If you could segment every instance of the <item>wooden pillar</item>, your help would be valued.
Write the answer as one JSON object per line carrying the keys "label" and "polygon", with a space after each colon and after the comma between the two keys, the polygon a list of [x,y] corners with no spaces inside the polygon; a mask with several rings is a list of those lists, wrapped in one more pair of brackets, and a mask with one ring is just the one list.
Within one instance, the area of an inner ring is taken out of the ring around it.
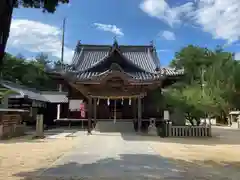
{"label": "wooden pillar", "polygon": [[96,124],[97,116],[97,99],[95,98],[93,99],[94,109],[94,120]]}
{"label": "wooden pillar", "polygon": [[116,117],[117,119],[116,115],[117,116],[116,112],[117,114],[116,109],[116,99],[114,99],[114,123],[116,123]]}
{"label": "wooden pillar", "polygon": [[137,117],[136,114],[137,116],[136,111],[137,107],[136,106],[136,99],[133,99],[132,103],[133,113],[133,118],[135,122],[137,119]]}
{"label": "wooden pillar", "polygon": [[141,97],[138,97],[138,131],[141,131],[141,127],[142,121],[141,123],[142,119],[142,108]]}
{"label": "wooden pillar", "polygon": [[91,134],[92,124],[92,98],[90,95],[88,98],[88,134]]}

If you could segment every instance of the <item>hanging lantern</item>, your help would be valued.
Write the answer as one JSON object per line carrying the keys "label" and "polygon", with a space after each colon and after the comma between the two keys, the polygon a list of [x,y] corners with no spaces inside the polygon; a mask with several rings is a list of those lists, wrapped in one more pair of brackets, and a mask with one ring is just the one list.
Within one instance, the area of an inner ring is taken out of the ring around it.
{"label": "hanging lantern", "polygon": [[97,104],[98,106],[99,104],[99,99],[98,97]]}
{"label": "hanging lantern", "polygon": [[122,97],[122,101],[121,103],[123,106],[124,99]]}
{"label": "hanging lantern", "polygon": [[129,105],[131,105],[131,98],[129,98]]}
{"label": "hanging lantern", "polygon": [[110,102],[109,97],[107,101],[108,107],[110,104]]}

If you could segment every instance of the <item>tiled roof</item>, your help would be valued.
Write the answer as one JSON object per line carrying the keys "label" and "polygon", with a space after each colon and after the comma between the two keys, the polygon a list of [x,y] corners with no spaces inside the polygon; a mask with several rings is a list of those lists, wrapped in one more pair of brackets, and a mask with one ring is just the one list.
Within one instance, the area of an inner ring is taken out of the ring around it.
{"label": "tiled roof", "polygon": [[[80,80],[88,80],[96,78],[101,78],[105,77],[113,71],[108,70],[104,72],[81,72],[76,74],[76,77]],[[135,79],[136,80],[150,80],[154,78],[154,75],[152,73],[142,72],[133,72],[129,73],[124,73],[131,78]]]}
{"label": "tiled roof", "polygon": [[[74,54],[73,61],[73,65],[77,71],[85,71],[98,64],[106,58],[107,58],[112,47],[113,46],[97,45],[85,45],[82,44],[78,45]],[[131,61],[134,64],[147,72],[155,72],[156,68],[160,66],[160,62],[153,49],[153,46],[119,46],[118,49],[121,53],[126,59]]]}
{"label": "tiled roof", "polygon": [[42,101],[46,101],[46,100],[42,95],[41,97],[40,91],[38,91],[34,89],[27,88],[26,86],[20,85],[19,84],[8,81],[0,81],[0,84],[4,87],[12,90],[18,93],[20,95],[13,95],[9,97],[18,98],[22,98],[26,96],[30,99],[35,100]]}
{"label": "tiled roof", "polygon": [[41,94],[48,102],[55,103],[67,103],[68,101],[67,93],[65,92],[48,91],[47,91],[42,91]]}
{"label": "tiled roof", "polygon": [[123,70],[124,73],[131,78],[142,81],[149,80],[153,80],[161,78],[165,76],[170,77],[181,75],[184,73],[182,70],[177,70],[169,68],[161,68],[159,59],[158,59],[156,51],[153,45],[145,46],[130,46],[120,45],[119,47],[116,41],[112,46],[110,45],[94,45],[78,44],[75,51],[72,63],[70,66],[59,71],[55,71],[55,73],[60,74],[65,77],[70,79],[75,78],[75,80],[81,80],[85,81],[87,80],[98,79],[98,77],[102,78],[106,75],[112,70],[111,67],[107,70],[103,70],[103,72],[99,72],[93,67],[95,67],[107,61],[112,60],[112,64],[118,63],[114,61],[114,57],[110,56],[112,55],[114,56],[113,52],[115,52],[122,56],[124,61],[130,65],[136,67],[134,72],[126,72]]}
{"label": "tiled roof", "polygon": [[[132,78],[136,80],[151,80],[158,79],[164,76],[174,76],[183,75],[183,71],[182,70],[180,71],[173,69],[168,68],[164,68],[158,73],[140,72],[125,72],[125,74]],[[102,76],[109,75],[107,74],[112,72],[109,70],[108,70],[104,72],[93,72],[89,71],[83,72],[79,72],[75,73],[75,77],[80,80],[88,80],[96,78],[100,76]]]}
{"label": "tiled roof", "polygon": [[8,89],[10,89],[19,94],[16,94],[10,95],[10,98],[23,98],[26,96],[30,99],[44,102],[59,103],[64,103],[68,102],[67,94],[65,92],[49,91],[44,91],[42,92],[35,89],[31,89],[25,86],[15,83],[8,81],[0,81],[0,84],[4,87]]}
{"label": "tiled roof", "polygon": [[184,73],[184,69],[180,69],[178,70],[173,68],[167,67],[163,67],[159,70],[161,71],[161,75],[172,76],[176,76],[185,74]]}

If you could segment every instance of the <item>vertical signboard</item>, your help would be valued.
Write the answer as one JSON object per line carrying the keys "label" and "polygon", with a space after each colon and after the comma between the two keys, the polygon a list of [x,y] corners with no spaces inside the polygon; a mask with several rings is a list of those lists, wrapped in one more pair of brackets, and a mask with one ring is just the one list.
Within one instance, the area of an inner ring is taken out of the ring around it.
{"label": "vertical signboard", "polygon": [[81,118],[85,118],[85,103],[81,102],[83,103],[80,103],[80,108]]}

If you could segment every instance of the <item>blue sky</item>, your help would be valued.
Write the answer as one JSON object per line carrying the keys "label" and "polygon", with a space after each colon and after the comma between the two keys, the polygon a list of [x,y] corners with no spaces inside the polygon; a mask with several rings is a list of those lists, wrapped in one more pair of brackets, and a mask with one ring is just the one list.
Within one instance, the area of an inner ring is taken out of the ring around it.
{"label": "blue sky", "polygon": [[45,52],[55,59],[60,57],[61,45],[61,29],[63,18],[66,17],[65,56],[64,58],[66,62],[70,62],[78,39],[84,44],[113,44],[113,36],[117,36],[119,44],[135,45],[148,45],[153,39],[162,65],[166,65],[174,58],[174,53],[183,47],[192,44],[210,48],[214,48],[218,45],[222,46],[228,51],[236,52],[236,59],[240,58],[240,45],[239,41],[240,33],[240,1],[236,0],[230,0],[226,1],[218,0],[120,0],[70,0],[70,5],[60,5],[54,14],[43,13],[38,9],[27,9],[23,8],[15,9],[11,29],[10,37],[7,50],[14,54],[20,53],[29,58],[36,56],[40,52]]}

